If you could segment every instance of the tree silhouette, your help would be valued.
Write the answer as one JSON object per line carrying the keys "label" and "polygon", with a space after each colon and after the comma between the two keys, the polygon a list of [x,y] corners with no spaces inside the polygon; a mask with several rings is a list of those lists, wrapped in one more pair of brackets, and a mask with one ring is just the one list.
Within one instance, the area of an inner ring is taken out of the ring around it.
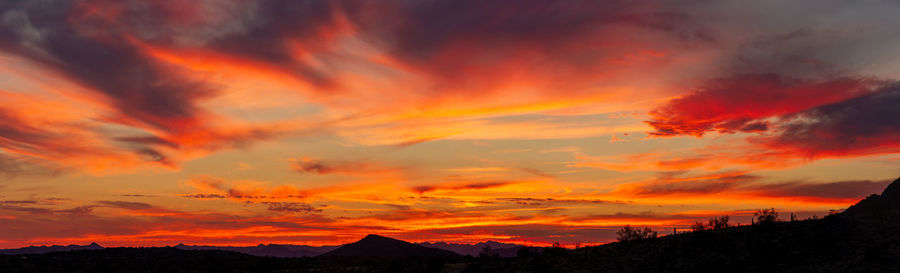
{"label": "tree silhouette", "polygon": [[723,215],[723,216],[711,218],[709,221],[708,227],[711,229],[722,229],[730,227],[732,225],[729,223],[730,217],[727,215]]}
{"label": "tree silhouette", "polygon": [[629,225],[625,225],[624,227],[617,232],[617,239],[622,242],[643,239],[656,238],[659,234],[648,227],[638,228],[634,228]]}
{"label": "tree silhouette", "polygon": [[767,225],[776,223],[778,220],[778,214],[774,208],[760,209],[753,214],[756,219],[756,224],[761,225]]}

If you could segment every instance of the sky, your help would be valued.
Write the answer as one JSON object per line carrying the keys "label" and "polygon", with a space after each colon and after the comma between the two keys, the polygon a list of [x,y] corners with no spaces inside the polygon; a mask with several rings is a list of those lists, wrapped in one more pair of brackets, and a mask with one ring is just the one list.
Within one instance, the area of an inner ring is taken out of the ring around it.
{"label": "sky", "polygon": [[649,226],[664,235],[718,215],[730,215],[735,223],[749,223],[755,209],[775,207],[785,219],[791,212],[803,218],[826,215],[880,191],[900,174],[900,25],[899,2],[816,0],[780,1],[539,1],[535,0],[451,1],[160,0],[0,1],[0,248],[97,242],[104,246],[249,245],[276,243],[328,245],[351,242],[371,233],[412,241],[479,242],[489,240],[533,245],[610,243],[623,225]]}

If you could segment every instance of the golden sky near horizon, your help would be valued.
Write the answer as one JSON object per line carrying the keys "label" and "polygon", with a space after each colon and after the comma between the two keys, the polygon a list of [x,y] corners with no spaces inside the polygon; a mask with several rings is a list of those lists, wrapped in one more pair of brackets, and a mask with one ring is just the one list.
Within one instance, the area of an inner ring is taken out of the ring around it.
{"label": "golden sky near horizon", "polygon": [[488,240],[539,245],[609,242],[623,224],[649,226],[664,233],[725,213],[746,224],[754,209],[770,207],[808,217],[844,207],[881,190],[900,173],[900,19],[895,2],[783,1],[356,1],[223,0],[175,1],[48,0],[0,2],[0,249],[35,244],[99,243],[105,246],[156,246],[177,244],[242,245],[277,243],[320,245],[347,243],[372,233],[413,241],[479,242]]}

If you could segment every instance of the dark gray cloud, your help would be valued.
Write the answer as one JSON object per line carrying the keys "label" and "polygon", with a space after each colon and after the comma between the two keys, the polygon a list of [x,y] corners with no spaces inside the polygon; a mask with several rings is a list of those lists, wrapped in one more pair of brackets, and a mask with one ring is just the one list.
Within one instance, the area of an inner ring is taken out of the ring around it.
{"label": "dark gray cloud", "polygon": [[[700,25],[690,23],[694,18],[684,12],[638,1],[528,1],[343,1],[342,9],[367,41],[383,48],[404,67],[423,73],[440,82],[436,89],[443,91],[465,86],[482,86],[505,80],[519,72],[528,71],[554,80],[561,85],[571,77],[595,76],[616,69],[609,67],[599,67],[611,58],[622,56],[635,49],[660,49],[686,48],[693,44],[706,42],[711,39]],[[468,95],[478,95],[478,89],[472,89]],[[576,91],[562,88],[556,92]],[[642,32],[641,37],[635,37],[637,32]]]}
{"label": "dark gray cloud", "polygon": [[153,208],[154,206],[144,203],[137,202],[119,201],[98,201],[94,203],[96,203],[105,206],[130,210],[143,210]]}
{"label": "dark gray cloud", "polygon": [[872,194],[876,194],[882,191],[892,181],[888,180],[876,181],[860,180],[858,181],[843,181],[820,183],[800,181],[748,186],[746,189],[752,191],[757,190],[768,196],[804,197],[862,199]]}
{"label": "dark gray cloud", "polygon": [[761,177],[754,175],[742,173],[715,173],[691,177],[685,176],[683,172],[660,173],[656,179],[652,181],[627,185],[619,190],[629,194],[651,196],[680,195],[708,195],[720,193],[729,193],[768,197],[788,197],[822,199],[860,199],[879,192],[889,184],[890,180],[876,181],[863,180],[855,181],[833,181],[827,182],[799,180],[795,181],[766,181]]}
{"label": "dark gray cloud", "polygon": [[149,194],[123,194],[119,196],[126,197],[159,197],[159,195]]}
{"label": "dark gray cloud", "polygon": [[784,122],[779,125],[775,134],[753,138],[752,141],[777,150],[787,150],[808,157],[858,155],[886,153],[894,153],[900,151],[900,93],[900,84],[894,83],[864,96],[818,107],[786,117]]}
{"label": "dark gray cloud", "polygon": [[298,202],[264,202],[260,203],[268,206],[268,210],[281,213],[298,213],[305,214],[322,212],[322,209],[314,207],[310,204]]}
{"label": "dark gray cloud", "polygon": [[189,194],[187,195],[182,195],[180,196],[188,198],[207,199],[223,199],[228,197],[228,196],[221,194]]}
{"label": "dark gray cloud", "polygon": [[[128,117],[164,130],[173,131],[188,130],[194,125],[199,111],[193,103],[198,99],[210,96],[214,91],[201,82],[190,79],[178,73],[178,69],[159,62],[128,41],[130,34],[107,26],[113,22],[105,22],[81,13],[88,12],[75,2],[65,1],[36,2],[32,1],[11,1],[0,5],[0,11],[4,16],[0,38],[0,50],[19,55],[44,66],[107,97],[120,112]],[[82,16],[76,21],[67,19]]]}
{"label": "dark gray cloud", "polygon": [[712,194],[727,191],[731,191],[743,185],[760,179],[761,177],[740,172],[726,172],[716,173],[691,177],[683,177],[684,171],[678,171],[674,172],[660,172],[653,181],[631,185],[623,190],[629,194],[640,195],[655,196],[685,194],[691,195],[696,194]]}
{"label": "dark gray cloud", "polygon": [[56,214],[60,215],[73,214],[90,214],[95,206],[81,206],[64,209],[57,209],[45,206],[39,202],[35,203],[24,202],[14,202],[12,203],[0,203],[0,210],[20,212],[24,212],[32,214]]}

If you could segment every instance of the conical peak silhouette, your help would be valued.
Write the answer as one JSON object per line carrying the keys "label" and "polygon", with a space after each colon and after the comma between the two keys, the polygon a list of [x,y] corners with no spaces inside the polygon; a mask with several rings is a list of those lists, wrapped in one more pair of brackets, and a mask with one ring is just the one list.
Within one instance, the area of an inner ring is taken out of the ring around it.
{"label": "conical peak silhouette", "polygon": [[455,252],[421,246],[404,241],[374,234],[370,234],[356,242],[344,245],[339,248],[324,254],[321,256],[360,256],[383,257],[403,257],[416,256],[439,257],[444,257],[459,256]]}

